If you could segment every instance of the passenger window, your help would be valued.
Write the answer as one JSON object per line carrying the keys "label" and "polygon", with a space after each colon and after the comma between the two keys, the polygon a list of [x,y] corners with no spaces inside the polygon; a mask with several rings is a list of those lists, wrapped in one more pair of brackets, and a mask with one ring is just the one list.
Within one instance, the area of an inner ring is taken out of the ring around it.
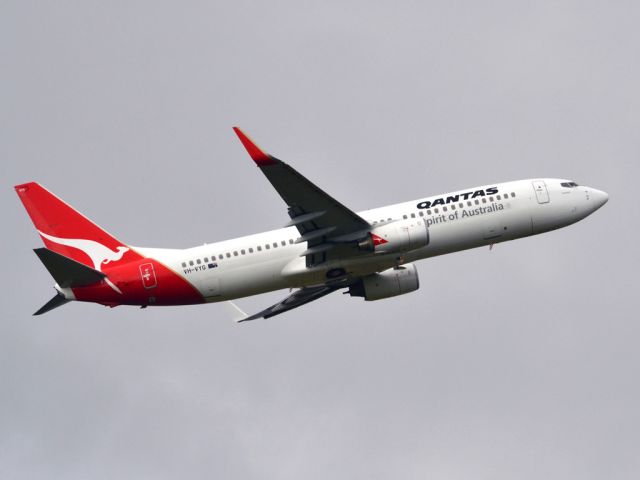
{"label": "passenger window", "polygon": [[472,202],[471,201],[467,201],[467,206],[470,207],[472,206]]}
{"label": "passenger window", "polygon": [[269,244],[265,244],[265,249],[268,249],[266,250],[270,249],[270,245]]}
{"label": "passenger window", "polygon": [[234,251],[233,254],[234,256],[238,256],[238,251]]}
{"label": "passenger window", "polygon": [[456,209],[456,207],[454,203],[453,205],[452,203],[451,208],[452,211]]}
{"label": "passenger window", "polygon": [[241,249],[241,254],[244,255],[246,254],[246,251],[243,249]]}
{"label": "passenger window", "polygon": [[419,214],[422,218],[424,216],[424,212],[421,210],[419,213]]}
{"label": "passenger window", "polygon": [[496,196],[496,197],[499,202],[501,200],[501,196],[499,195]]}
{"label": "passenger window", "polygon": [[284,241],[281,241],[281,245],[284,246],[286,246],[286,241],[282,240]]}
{"label": "passenger window", "polygon": [[447,212],[447,207],[445,206],[443,206],[443,212]]}
{"label": "passenger window", "polygon": [[428,215],[431,215],[432,213],[430,209],[428,209],[427,212]]}
{"label": "passenger window", "polygon": [[193,260],[190,260],[189,263],[190,266],[194,266],[194,264]]}
{"label": "passenger window", "polygon": [[411,218],[416,218],[415,215],[415,213],[411,213]]}
{"label": "passenger window", "polygon": [[477,199],[474,201],[475,205],[479,205],[479,200]]}
{"label": "passenger window", "polygon": [[438,208],[435,208],[434,210],[435,214],[438,214],[439,212]]}
{"label": "passenger window", "polygon": [[407,215],[403,215],[403,219],[407,219],[408,218]]}
{"label": "passenger window", "polygon": [[515,198],[516,194],[512,192],[511,195],[512,198]]}
{"label": "passenger window", "polygon": [[494,200],[492,196],[490,197],[489,198],[490,203],[491,202],[495,201]]}
{"label": "passenger window", "polygon": [[262,251],[262,247],[261,246],[257,246],[257,251]]}
{"label": "passenger window", "polygon": [[254,252],[253,248],[250,248],[248,249],[249,253],[253,253]]}
{"label": "passenger window", "polygon": [[485,197],[482,197],[482,203],[486,203],[487,201]]}
{"label": "passenger window", "polygon": [[228,258],[232,257],[231,256],[231,255],[228,251],[226,254],[227,259]]}
{"label": "passenger window", "polygon": [[293,239],[289,239],[289,244],[294,244],[294,240]]}
{"label": "passenger window", "polygon": [[184,269],[187,265],[187,263],[185,262],[184,263],[183,261],[182,266]]}
{"label": "passenger window", "polygon": [[277,242],[273,242],[273,247],[276,248],[277,248],[278,245]]}
{"label": "passenger window", "polygon": [[203,261],[206,263],[208,263],[209,259],[208,261],[208,257],[205,257]]}
{"label": "passenger window", "polygon": [[460,209],[464,208],[464,204],[462,202],[458,204],[459,208],[462,208]]}

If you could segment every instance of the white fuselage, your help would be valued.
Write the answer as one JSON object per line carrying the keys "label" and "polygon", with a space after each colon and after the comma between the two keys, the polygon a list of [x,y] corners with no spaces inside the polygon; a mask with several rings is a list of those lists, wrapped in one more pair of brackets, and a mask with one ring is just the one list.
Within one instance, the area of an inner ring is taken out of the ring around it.
{"label": "white fuselage", "polygon": [[[570,181],[557,179],[530,179],[490,185],[363,211],[357,213],[374,226],[412,218],[426,221],[429,235],[429,245],[399,255],[374,253],[346,260],[329,261],[320,267],[307,267],[302,253],[308,248],[306,243],[294,243],[300,236],[295,226],[186,249],[133,248],[142,254],[161,262],[192,283],[209,302],[223,301],[285,288],[304,287],[323,283],[329,270],[339,268],[360,276],[382,271],[399,264],[538,234],[572,224],[584,218],[606,203],[608,194],[589,187],[579,186],[569,188],[561,185]],[[495,188],[498,194],[473,196],[474,192]]]}

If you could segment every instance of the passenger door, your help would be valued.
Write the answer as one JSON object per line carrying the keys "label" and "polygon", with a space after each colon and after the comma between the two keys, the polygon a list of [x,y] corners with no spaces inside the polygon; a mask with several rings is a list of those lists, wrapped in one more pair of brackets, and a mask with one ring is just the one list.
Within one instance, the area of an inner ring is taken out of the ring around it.
{"label": "passenger door", "polygon": [[536,197],[539,204],[549,203],[550,201],[549,194],[546,185],[544,181],[534,181],[532,182]]}

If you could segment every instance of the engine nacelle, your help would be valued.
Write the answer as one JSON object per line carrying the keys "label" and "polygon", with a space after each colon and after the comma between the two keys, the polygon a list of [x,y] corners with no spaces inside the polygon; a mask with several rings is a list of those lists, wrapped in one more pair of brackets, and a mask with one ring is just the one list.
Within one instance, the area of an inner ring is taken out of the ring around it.
{"label": "engine nacelle", "polygon": [[378,300],[416,291],[419,287],[419,281],[417,269],[414,264],[409,263],[404,265],[387,270],[380,273],[376,273],[363,277],[359,283],[350,287],[348,293],[352,296],[364,297],[368,301]]}
{"label": "engine nacelle", "polygon": [[423,218],[412,218],[390,223],[374,228],[364,240],[360,241],[358,245],[360,249],[377,253],[402,253],[420,248],[428,245],[429,241],[429,233],[426,222]]}

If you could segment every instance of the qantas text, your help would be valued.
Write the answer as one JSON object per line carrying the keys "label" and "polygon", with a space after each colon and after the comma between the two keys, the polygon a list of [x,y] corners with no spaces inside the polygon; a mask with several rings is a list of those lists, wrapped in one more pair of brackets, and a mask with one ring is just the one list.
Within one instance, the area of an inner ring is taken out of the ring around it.
{"label": "qantas text", "polygon": [[426,200],[417,204],[417,208],[422,209],[427,209],[435,206],[458,202],[461,200],[465,200],[482,196],[494,195],[498,193],[498,187],[491,187],[483,190],[479,190],[468,192],[452,195],[446,197],[438,198],[432,201]]}

